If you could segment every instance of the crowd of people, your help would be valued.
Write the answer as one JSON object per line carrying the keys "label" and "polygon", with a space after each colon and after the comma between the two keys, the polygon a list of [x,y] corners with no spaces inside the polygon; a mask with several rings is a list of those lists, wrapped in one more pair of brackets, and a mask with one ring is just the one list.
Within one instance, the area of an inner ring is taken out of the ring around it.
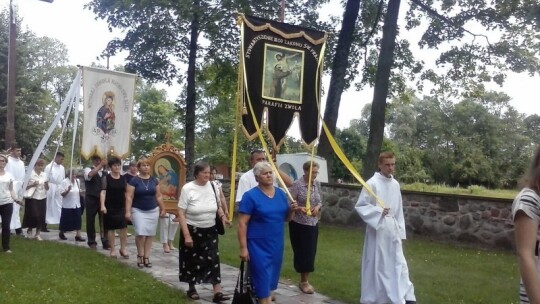
{"label": "crowd of people", "polygon": [[[95,221],[98,216],[100,238],[103,248],[110,251],[110,256],[117,259],[115,239],[117,231],[120,241],[119,255],[128,260],[127,241],[127,226],[132,223],[135,234],[138,267],[153,267],[150,258],[153,240],[159,225],[164,254],[175,249],[173,242],[176,232],[180,227],[179,258],[179,280],[188,284],[187,296],[194,300],[200,299],[195,285],[205,283],[213,285],[213,302],[217,303],[231,299],[221,289],[219,238],[216,221],[230,227],[229,212],[221,185],[215,178],[217,170],[201,160],[194,165],[194,180],[185,184],[179,192],[177,212],[167,211],[163,201],[159,177],[152,177],[150,160],[142,158],[136,163],[130,163],[126,173],[122,174],[121,159],[113,157],[107,161],[96,155],[92,157],[92,166],[83,170],[84,188],[76,170],[65,171],[62,152],[57,152],[53,162],[46,166],[43,158],[36,161],[25,190],[20,192],[25,174],[20,148],[14,145],[9,156],[0,154],[0,217],[2,224],[2,250],[11,254],[10,239],[11,231],[23,236],[23,228],[27,229],[26,238],[42,240],[40,233],[48,231],[47,225],[59,224],[59,239],[66,240],[66,232],[75,231],[76,242],[86,242],[90,248],[97,248]],[[289,224],[289,236],[293,253],[293,266],[299,277],[299,290],[306,294],[313,294],[316,288],[309,283],[309,275],[314,272],[318,238],[318,220],[323,207],[321,187],[317,179],[320,165],[314,161],[304,163],[302,177],[293,182],[286,173],[272,168],[263,151],[257,150],[250,154],[251,169],[239,179],[235,208],[238,224],[239,258],[248,263],[252,286],[259,303],[266,304],[273,302],[283,262],[285,223]],[[370,190],[363,188],[354,209],[367,225],[362,257],[361,303],[417,303],[401,241],[406,239],[405,220],[399,183],[394,178],[396,158],[392,152],[384,152],[379,155],[377,172],[367,182]],[[519,267],[521,276],[520,303],[540,303],[540,238],[540,148],[538,148],[528,171],[521,181],[522,189],[515,199],[512,207]],[[82,214],[86,210],[87,241],[81,234]],[[278,187],[277,174],[289,191]],[[18,209],[25,207],[22,224]]]}
{"label": "crowd of people", "polygon": [[[64,155],[59,151],[52,162],[44,168],[45,161],[37,160],[25,193],[26,209],[22,224],[8,226],[16,216],[14,204],[22,204],[17,195],[17,189],[22,183],[25,168],[20,175],[6,170],[11,159],[0,155],[0,214],[2,221],[2,243],[4,251],[11,252],[9,245],[10,228],[22,235],[22,228],[27,228],[27,236],[41,241],[40,232],[47,231],[47,225],[59,224],[59,239],[67,240],[66,233],[74,231],[76,242],[86,242],[90,248],[97,248],[97,229],[103,247],[112,258],[117,258],[115,234],[120,238],[119,255],[127,260],[127,224],[133,224],[137,254],[136,265],[141,268],[152,267],[151,254],[153,240],[159,224],[164,253],[168,253],[175,249],[173,242],[176,232],[180,227],[179,258],[179,280],[188,284],[187,296],[192,299],[200,299],[195,285],[205,283],[213,285],[213,302],[219,303],[231,299],[221,289],[219,239],[215,221],[222,221],[223,226],[230,226],[229,212],[221,185],[215,178],[217,169],[202,161],[194,165],[194,180],[184,185],[179,193],[177,213],[165,210],[159,177],[152,177],[150,160],[144,159],[130,164],[126,173],[122,174],[121,160],[115,157],[106,160],[95,154],[91,159],[92,166],[84,169],[82,176],[83,186],[76,170],[66,171],[63,165]],[[322,206],[322,194],[318,180],[319,164],[311,160],[303,165],[304,176],[294,182],[288,175],[280,170],[274,171],[262,150],[250,152],[249,162],[253,168],[240,177],[237,190],[238,237],[240,259],[247,262],[254,292],[260,304],[271,303],[278,285],[284,252],[285,223],[289,224],[289,235],[293,253],[294,268],[299,275],[299,290],[306,294],[313,294],[316,288],[309,283],[309,275],[314,272],[318,237],[318,219]],[[364,264],[371,264],[370,269],[363,269],[363,279],[374,281],[369,290],[362,291],[363,303],[397,302],[399,297],[408,303],[415,303],[414,293],[400,245],[394,244],[392,248],[375,248],[364,251]],[[399,237],[403,239],[404,229],[399,184],[391,177],[396,160],[390,153],[379,160],[380,172],[369,181],[389,205],[383,209],[362,192],[356,207],[358,212],[367,223],[389,216],[400,226]],[[386,270],[371,262],[380,250],[391,250],[400,264],[400,269],[385,265],[393,271],[381,276],[389,278],[387,282],[381,281],[377,274]],[[371,248],[373,243],[392,243],[376,231],[368,231],[365,248]],[[82,211],[86,211],[87,240],[81,236]],[[373,179],[386,178],[393,188],[379,187]],[[405,292],[389,288],[401,284],[408,288]],[[277,174],[289,191],[278,187]],[[20,149],[9,156],[20,159]]]}

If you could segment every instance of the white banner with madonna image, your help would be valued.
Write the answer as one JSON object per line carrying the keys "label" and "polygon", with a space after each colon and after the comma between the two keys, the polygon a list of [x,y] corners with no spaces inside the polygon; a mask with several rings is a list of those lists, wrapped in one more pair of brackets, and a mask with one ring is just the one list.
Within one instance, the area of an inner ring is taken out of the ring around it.
{"label": "white banner with madonna image", "polygon": [[84,118],[81,154],[85,159],[89,159],[94,155],[98,155],[105,159],[109,155],[114,155],[121,158],[126,157],[130,151],[131,128],[133,111],[135,84],[137,75],[103,69],[88,67],[83,67],[83,90],[84,108],[83,112]]}

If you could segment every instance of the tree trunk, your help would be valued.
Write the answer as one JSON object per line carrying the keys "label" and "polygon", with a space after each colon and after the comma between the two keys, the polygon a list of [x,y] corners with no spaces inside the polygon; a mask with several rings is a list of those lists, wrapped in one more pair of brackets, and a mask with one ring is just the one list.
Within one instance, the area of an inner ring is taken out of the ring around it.
{"label": "tree trunk", "polygon": [[397,23],[399,12],[400,0],[389,0],[383,28],[383,34],[381,44],[381,50],[379,55],[374,88],[374,95],[371,109],[370,126],[366,155],[364,161],[362,175],[365,179],[371,177],[377,168],[378,158],[381,148],[384,136],[386,100],[388,95],[389,87],[390,73],[392,68],[397,32]]}
{"label": "tree trunk", "polygon": [[[331,78],[324,116],[324,121],[332,135],[335,135],[336,126],[341,98],[341,96],[345,88],[345,78],[352,41],[357,18],[359,14],[360,0],[348,0],[346,6],[342,23],[342,27],[340,31],[332,66]],[[323,129],[321,129],[320,141],[317,151],[318,155],[326,159],[327,163],[327,168],[332,168],[333,156],[333,150]]]}
{"label": "tree trunk", "polygon": [[200,1],[196,0],[193,4],[193,18],[191,24],[191,33],[188,59],[187,82],[187,88],[185,122],[185,149],[186,171],[189,178],[193,175],[193,169],[195,154],[195,130],[196,116],[195,112],[196,106],[196,86],[195,82],[197,50],[198,50],[198,37],[200,25],[199,14]]}

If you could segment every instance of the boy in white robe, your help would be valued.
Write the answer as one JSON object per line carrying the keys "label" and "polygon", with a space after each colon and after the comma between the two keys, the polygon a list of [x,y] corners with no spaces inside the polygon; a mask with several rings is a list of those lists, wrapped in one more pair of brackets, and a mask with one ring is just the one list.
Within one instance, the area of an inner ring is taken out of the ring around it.
{"label": "boy in white robe", "polygon": [[[54,161],[47,165],[44,171],[48,177],[48,181],[49,189],[47,193],[47,197],[46,224],[59,224],[60,220],[61,211],[62,205],[62,198],[60,188],[60,186],[66,175],[65,172],[64,166],[62,165],[64,160],[64,154],[61,152],[57,152]],[[48,232],[47,228],[41,231]]]}
{"label": "boy in white robe", "polygon": [[384,204],[384,208],[379,205],[374,197],[367,192],[364,187],[354,208],[366,224],[365,239],[362,260],[361,294],[360,303],[365,304],[381,304],[385,303],[400,304],[416,304],[413,285],[409,278],[409,272],[402,248],[402,239],[406,239],[406,234],[401,195],[399,183],[392,176],[395,170],[395,155],[390,152],[384,152],[379,155],[378,165],[380,170],[366,182],[374,193]]}

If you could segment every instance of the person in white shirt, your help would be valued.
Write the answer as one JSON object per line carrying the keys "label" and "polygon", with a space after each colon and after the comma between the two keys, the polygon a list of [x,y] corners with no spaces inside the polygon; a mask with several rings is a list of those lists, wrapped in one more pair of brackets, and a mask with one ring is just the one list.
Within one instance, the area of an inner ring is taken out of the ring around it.
{"label": "person in white shirt", "polygon": [[5,171],[5,167],[8,161],[7,156],[0,154],[0,217],[2,221],[2,245],[3,251],[7,253],[11,253],[10,246],[10,227],[9,227],[13,210],[13,204],[16,200],[16,195],[13,189],[13,182],[14,178],[10,173]]}
{"label": "person in white shirt", "polygon": [[44,171],[45,161],[40,158],[36,162],[28,183],[25,194],[26,200],[22,227],[27,228],[27,238],[32,238],[32,230],[35,228],[35,234],[33,238],[37,240],[42,240],[40,234],[41,230],[44,229],[46,213],[46,202],[48,187],[47,177]]}
{"label": "person in white shirt", "polygon": [[383,202],[384,207],[380,206],[374,197],[363,187],[355,208],[357,212],[366,224],[365,239],[362,260],[361,291],[360,303],[367,304],[392,303],[399,303],[412,304],[416,303],[413,285],[409,278],[409,272],[402,248],[402,240],[406,239],[405,223],[402,204],[402,199],[399,183],[392,177],[395,170],[395,155],[390,152],[384,152],[379,155],[378,165],[380,170],[366,182],[375,194]]}
{"label": "person in white shirt", "polygon": [[174,239],[176,234],[178,230],[179,225],[176,214],[172,213],[166,213],[165,217],[159,217],[160,233],[160,240],[163,246],[164,253],[169,253],[176,249],[173,244]]}
{"label": "person in white shirt", "polygon": [[[46,220],[46,224],[59,224],[60,220],[62,204],[62,198],[61,193],[59,187],[65,177],[65,169],[63,165],[64,158],[64,154],[61,152],[57,152],[54,161],[47,165],[45,169],[45,173],[47,177],[49,188],[47,195],[47,203]],[[41,231],[48,232],[48,229],[46,227]]]}
{"label": "person in white shirt", "polygon": [[60,190],[63,201],[59,229],[59,236],[61,240],[67,240],[64,233],[68,231],[76,231],[75,242],[82,242],[86,241],[81,235],[81,219],[80,182],[76,175],[77,175],[76,169],[72,169],[71,172],[66,173],[66,177],[60,185]]}
{"label": "person in white shirt", "polygon": [[[260,162],[267,161],[266,155],[263,150],[255,150],[250,153],[250,159],[249,161],[252,168],[248,171],[243,174],[240,178],[238,184],[235,201],[237,205],[241,200],[244,193],[250,190],[258,185],[258,183],[255,179],[253,172],[253,168],[256,164]],[[291,187],[293,183],[292,179],[284,172],[278,169],[278,173],[282,179],[286,187]],[[278,186],[276,178],[273,185]]]}
{"label": "person in white shirt", "polygon": [[179,280],[189,284],[187,295],[191,300],[198,300],[199,298],[195,285],[202,283],[209,283],[213,285],[213,302],[217,303],[229,300],[231,297],[223,295],[221,284],[220,261],[218,245],[218,233],[216,227],[216,212],[224,225],[231,225],[215,196],[210,179],[210,166],[204,162],[197,162],[194,167],[194,181],[187,183],[182,188],[178,205],[179,219],[181,230],[179,260]]}
{"label": "person in white shirt", "polygon": [[222,188],[222,184],[217,178],[216,180],[217,173],[217,169],[215,166],[211,166],[211,170],[210,181],[214,183],[214,188],[216,192],[216,196],[219,200],[221,204],[221,206],[227,218],[229,218],[229,213],[227,204],[225,196]]}
{"label": "person in white shirt", "polygon": [[[8,172],[12,175],[14,179],[13,184],[13,189],[19,201],[23,200],[22,199],[19,194],[24,180],[25,172],[25,166],[24,162],[20,159],[21,155],[21,149],[18,145],[13,145],[10,150],[10,154],[8,157],[8,162],[5,169]],[[22,228],[20,217],[20,211],[21,205],[17,203],[13,205],[13,212],[10,225],[10,229],[15,230],[17,236],[24,236]]]}

